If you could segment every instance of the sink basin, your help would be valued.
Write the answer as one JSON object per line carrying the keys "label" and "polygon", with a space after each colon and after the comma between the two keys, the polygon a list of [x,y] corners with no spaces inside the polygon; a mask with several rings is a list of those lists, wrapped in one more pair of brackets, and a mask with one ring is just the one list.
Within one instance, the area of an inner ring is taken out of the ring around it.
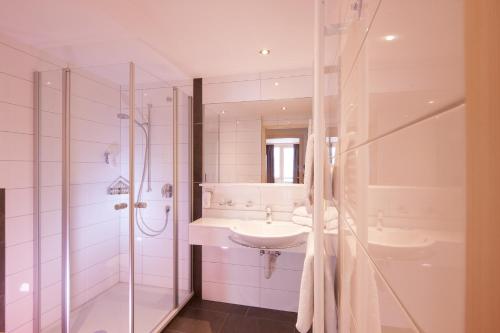
{"label": "sink basin", "polygon": [[253,247],[262,248],[276,249],[289,247],[303,243],[306,239],[307,233],[311,230],[309,228],[289,222],[274,221],[268,225],[265,221],[255,220],[253,221],[248,221],[231,227],[231,232],[234,240]]}
{"label": "sink basin", "polygon": [[369,243],[368,245],[369,249],[376,258],[397,259],[418,259],[426,257],[431,254],[431,248],[434,243],[432,239],[425,234],[419,231],[394,228],[385,228],[381,229],[375,228],[370,228],[368,235]]}

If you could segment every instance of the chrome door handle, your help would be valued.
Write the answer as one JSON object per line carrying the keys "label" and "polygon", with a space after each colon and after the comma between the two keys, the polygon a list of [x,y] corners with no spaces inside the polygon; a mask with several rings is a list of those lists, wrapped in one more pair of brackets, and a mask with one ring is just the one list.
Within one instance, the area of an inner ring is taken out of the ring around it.
{"label": "chrome door handle", "polygon": [[115,204],[114,207],[115,210],[119,210],[124,209],[128,207],[128,204],[126,203],[118,203],[120,204]]}

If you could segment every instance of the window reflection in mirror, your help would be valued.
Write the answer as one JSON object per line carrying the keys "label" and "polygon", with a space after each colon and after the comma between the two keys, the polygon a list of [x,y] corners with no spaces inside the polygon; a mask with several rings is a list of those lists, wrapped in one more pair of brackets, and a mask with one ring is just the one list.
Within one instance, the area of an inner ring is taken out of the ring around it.
{"label": "window reflection in mirror", "polygon": [[267,183],[300,183],[301,178],[300,176],[301,172],[300,168],[303,168],[304,160],[300,161],[300,148],[301,142],[300,138],[288,137],[290,138],[266,138],[266,165],[267,171],[266,176]]}

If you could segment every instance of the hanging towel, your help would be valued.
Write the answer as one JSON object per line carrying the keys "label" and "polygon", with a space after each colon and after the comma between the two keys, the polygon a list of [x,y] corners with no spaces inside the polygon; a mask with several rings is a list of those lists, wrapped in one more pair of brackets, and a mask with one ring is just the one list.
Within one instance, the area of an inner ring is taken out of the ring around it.
{"label": "hanging towel", "polygon": [[314,305],[313,301],[314,291],[313,277],[314,265],[314,249],[313,234],[311,231],[308,236],[306,251],[302,275],[300,289],[298,311],[296,327],[300,333],[304,333],[308,332],[312,325],[313,319],[313,311]]}
{"label": "hanging towel", "polygon": [[209,191],[204,191],[202,195],[202,208],[207,209],[211,207],[211,203],[212,193]]}
{"label": "hanging towel", "polygon": [[[333,220],[334,219],[338,218],[338,213],[337,209],[333,206],[329,206],[325,208],[324,217],[325,221]],[[292,215],[295,216],[303,217],[308,218],[312,218],[312,214],[307,212],[307,210],[305,206],[299,206],[293,210]]]}
{"label": "hanging towel", "polygon": [[[314,134],[311,134],[308,138],[306,149],[305,162],[304,183],[306,191],[305,201],[306,203],[306,208],[309,213],[311,213],[314,200],[313,196],[314,190]],[[328,151],[327,145],[325,145],[324,158],[324,199],[329,200],[333,199],[332,186],[332,174],[328,156],[329,156]]]}
{"label": "hanging towel", "polygon": [[[312,227],[312,218],[305,217],[299,216],[292,216],[292,222],[296,224],[308,227]],[[338,228],[338,219],[334,218],[336,219],[326,220],[325,219],[324,228],[325,229],[329,230]]]}
{"label": "hanging towel", "polygon": [[[314,235],[311,231],[308,236],[306,252],[300,288],[299,302],[296,328],[301,333],[307,333],[312,326],[314,311]],[[325,333],[337,333],[337,320],[336,303],[334,289],[335,259],[324,254],[325,266],[325,286],[324,290],[325,294]]]}
{"label": "hanging towel", "polygon": [[[305,206],[296,207],[292,213],[292,222],[301,225],[312,227],[313,222],[312,215],[307,212]],[[330,206],[325,209],[324,215],[325,229],[336,229],[338,226],[338,212],[336,208],[332,206]]]}

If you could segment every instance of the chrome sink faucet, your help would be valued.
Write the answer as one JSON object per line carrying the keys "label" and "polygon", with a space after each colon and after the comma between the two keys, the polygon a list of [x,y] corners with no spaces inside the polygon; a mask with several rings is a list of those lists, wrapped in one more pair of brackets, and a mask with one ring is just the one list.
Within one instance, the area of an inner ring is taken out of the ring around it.
{"label": "chrome sink faucet", "polygon": [[266,214],[266,222],[267,224],[271,224],[272,222],[272,211],[270,206],[266,206],[265,210]]}

